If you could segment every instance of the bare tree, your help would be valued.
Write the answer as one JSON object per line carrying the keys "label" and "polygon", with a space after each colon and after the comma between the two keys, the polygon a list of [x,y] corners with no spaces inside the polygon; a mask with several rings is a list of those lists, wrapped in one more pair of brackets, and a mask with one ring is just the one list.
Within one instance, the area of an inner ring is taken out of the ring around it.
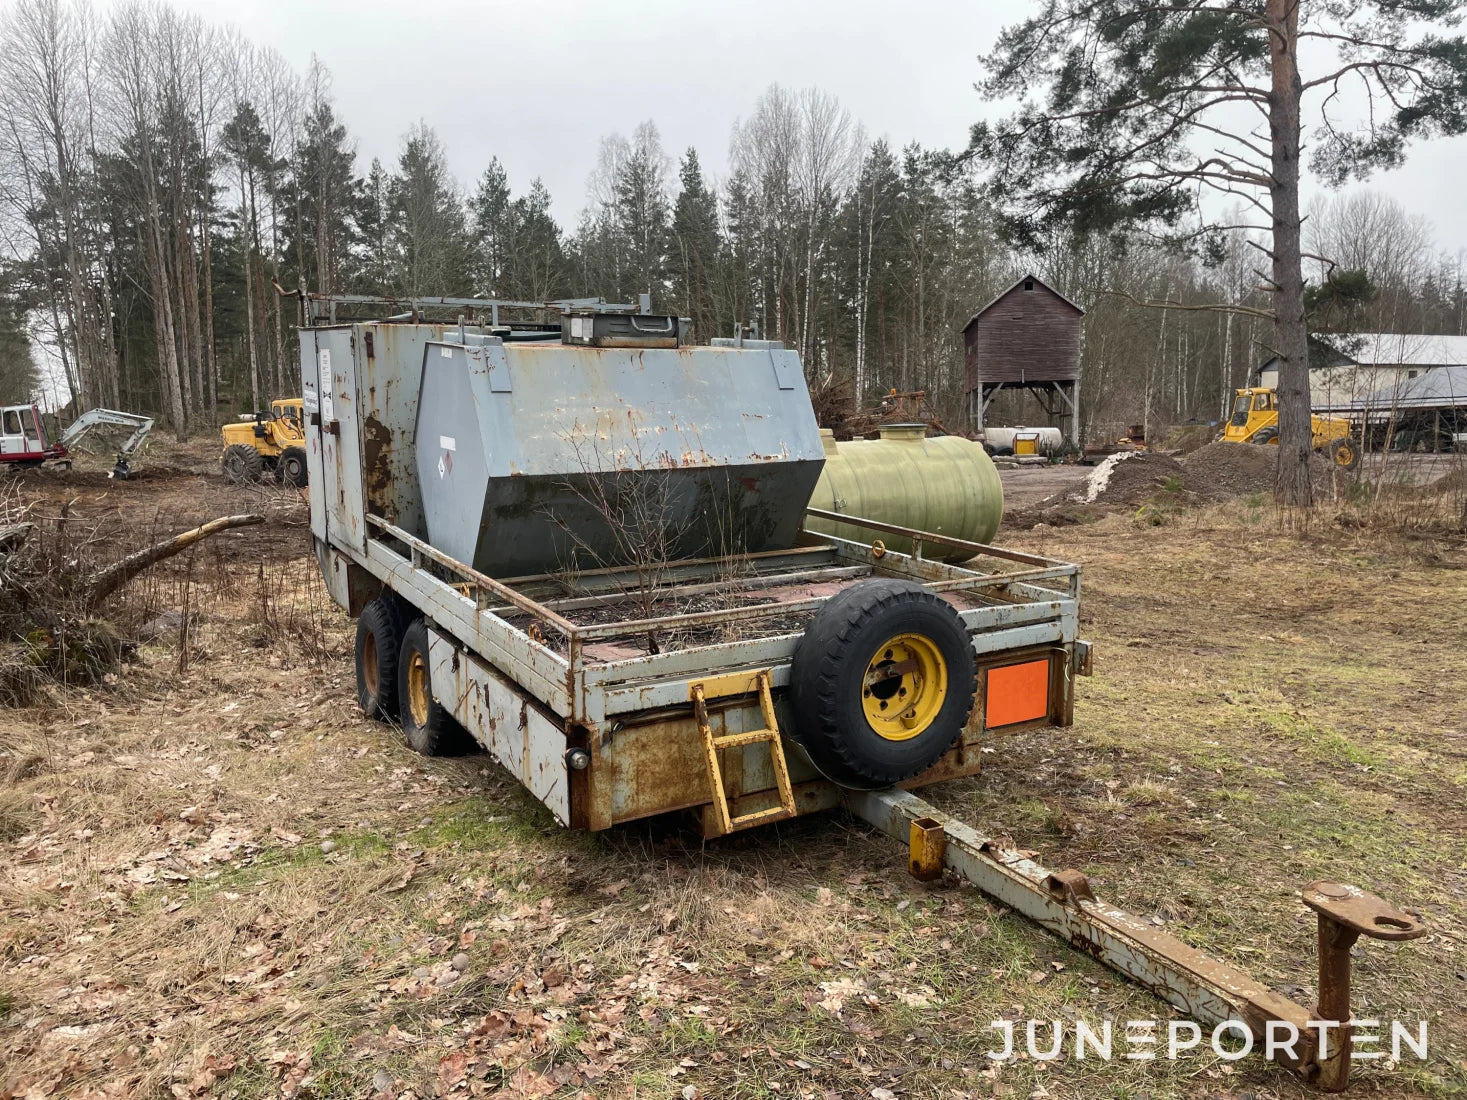
{"label": "bare tree", "polygon": [[154,323],[164,401],[171,427],[180,440],[187,438],[187,423],[170,273],[170,252],[160,189],[161,167],[157,148],[158,106],[164,97],[160,77],[160,10],[133,0],[114,10],[108,27],[103,55],[109,118],[117,144],[135,151],[134,199],[141,217],[145,260],[153,302]]}

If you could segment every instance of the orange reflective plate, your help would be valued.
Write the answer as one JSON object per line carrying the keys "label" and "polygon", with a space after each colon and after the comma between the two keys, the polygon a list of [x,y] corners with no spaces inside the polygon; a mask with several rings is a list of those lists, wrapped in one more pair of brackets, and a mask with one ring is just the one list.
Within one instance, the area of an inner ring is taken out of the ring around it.
{"label": "orange reflective plate", "polygon": [[1049,713],[1049,677],[1050,663],[1047,657],[1035,661],[988,669],[985,695],[985,727],[994,728],[1043,718]]}

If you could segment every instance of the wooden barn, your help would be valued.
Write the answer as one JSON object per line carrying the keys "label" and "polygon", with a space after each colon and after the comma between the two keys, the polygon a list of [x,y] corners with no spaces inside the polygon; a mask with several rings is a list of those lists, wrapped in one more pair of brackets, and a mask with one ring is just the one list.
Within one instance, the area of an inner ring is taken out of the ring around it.
{"label": "wooden barn", "polygon": [[967,410],[975,427],[982,430],[987,409],[997,393],[1022,391],[1032,394],[1044,412],[1047,425],[1059,427],[1067,439],[1076,441],[1079,428],[1078,390],[1083,309],[1030,273],[1021,278],[971,317],[964,327]]}

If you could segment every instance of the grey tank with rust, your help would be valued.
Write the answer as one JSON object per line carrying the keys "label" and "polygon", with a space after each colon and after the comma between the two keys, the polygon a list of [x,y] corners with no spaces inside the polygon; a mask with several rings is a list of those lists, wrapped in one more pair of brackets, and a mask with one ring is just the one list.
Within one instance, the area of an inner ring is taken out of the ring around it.
{"label": "grey tank with rust", "polygon": [[[957,436],[925,438],[924,425],[892,425],[881,429],[881,439],[836,442],[830,432],[822,430],[827,461],[810,503],[813,508],[866,518],[973,542],[989,543],[998,530],[1003,510],[1003,492],[997,469],[981,445]],[[879,540],[892,551],[911,553],[911,540],[832,521],[809,519],[807,526],[812,531],[864,543]],[[929,544],[923,549],[926,556],[957,563],[973,556],[964,550],[948,550]]]}
{"label": "grey tank with rust", "polygon": [[427,342],[422,363],[415,432],[416,463],[428,540],[433,546],[498,578],[645,562],[758,552],[793,546],[825,456],[798,356],[775,342],[747,342],[741,347],[596,347],[554,343],[517,343],[470,335],[466,341]]}

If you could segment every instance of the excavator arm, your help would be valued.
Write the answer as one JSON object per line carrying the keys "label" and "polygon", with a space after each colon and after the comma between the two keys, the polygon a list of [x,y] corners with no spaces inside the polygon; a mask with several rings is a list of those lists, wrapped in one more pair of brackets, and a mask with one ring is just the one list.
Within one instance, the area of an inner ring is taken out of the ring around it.
{"label": "excavator arm", "polygon": [[128,428],[133,430],[117,452],[117,460],[111,475],[125,481],[131,474],[130,460],[142,446],[154,424],[153,419],[142,415],[100,408],[94,408],[83,413],[65,429],[59,440],[61,446],[70,449],[92,430],[104,426]]}

